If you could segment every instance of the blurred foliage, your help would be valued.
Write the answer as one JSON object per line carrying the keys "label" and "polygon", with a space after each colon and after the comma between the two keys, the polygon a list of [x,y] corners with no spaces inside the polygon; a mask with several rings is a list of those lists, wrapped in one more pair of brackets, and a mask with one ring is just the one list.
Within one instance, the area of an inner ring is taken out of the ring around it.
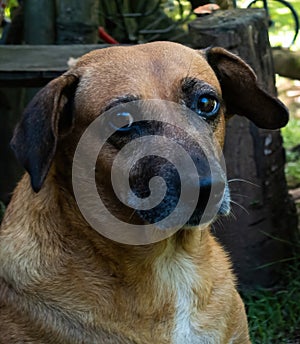
{"label": "blurred foliage", "polygon": [[[4,9],[4,19],[1,13],[0,14],[0,38],[1,40],[4,24],[3,18],[6,22],[10,22],[12,18],[12,14],[14,9],[19,5],[17,0],[9,0],[6,2],[6,6]],[[0,1],[0,6],[1,4],[1,0]]]}
{"label": "blurred foliage", "polygon": [[186,23],[190,20],[195,17],[192,13],[191,3],[186,0],[154,0],[143,2],[136,0],[113,1],[109,0],[100,1],[100,25],[104,27],[110,35],[114,37],[117,41],[124,43],[139,43],[157,40],[169,40],[180,41],[185,43],[188,39]]}
{"label": "blurred foliage", "polygon": [[11,18],[12,10],[18,6],[18,1],[16,0],[8,0],[5,10],[5,17],[9,19]]}
{"label": "blurred foliage", "polygon": [[286,175],[288,184],[290,188],[300,187],[300,120],[296,118],[291,118],[287,126],[281,130],[283,137],[284,141],[284,145],[286,149],[286,161],[287,159],[286,168]]}
{"label": "blurred foliage", "polygon": [[[267,0],[270,14],[270,21],[269,34],[271,45],[274,47],[280,46],[285,47],[289,47],[293,39],[295,32],[295,20],[290,10],[283,4],[278,1],[274,0]],[[253,2],[253,0],[237,0],[237,6],[241,8],[247,8],[249,4]],[[300,13],[300,0],[287,0],[291,4],[298,14]],[[255,5],[251,6],[251,8],[263,8],[263,0],[258,0]],[[295,49],[299,49],[300,43],[300,39],[299,34],[295,43],[292,47]]]}

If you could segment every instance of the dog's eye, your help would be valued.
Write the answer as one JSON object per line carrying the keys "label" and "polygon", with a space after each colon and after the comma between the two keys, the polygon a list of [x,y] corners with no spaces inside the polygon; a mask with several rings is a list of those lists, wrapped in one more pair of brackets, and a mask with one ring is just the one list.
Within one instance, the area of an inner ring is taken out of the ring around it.
{"label": "dog's eye", "polygon": [[114,114],[112,119],[109,123],[111,127],[117,131],[127,131],[131,129],[134,122],[133,116],[128,112],[120,112],[115,114]]}
{"label": "dog's eye", "polygon": [[210,95],[203,95],[199,96],[196,102],[194,112],[195,110],[198,114],[206,119],[208,119],[212,118],[217,115],[218,111],[219,111],[220,105],[219,101],[214,97]]}

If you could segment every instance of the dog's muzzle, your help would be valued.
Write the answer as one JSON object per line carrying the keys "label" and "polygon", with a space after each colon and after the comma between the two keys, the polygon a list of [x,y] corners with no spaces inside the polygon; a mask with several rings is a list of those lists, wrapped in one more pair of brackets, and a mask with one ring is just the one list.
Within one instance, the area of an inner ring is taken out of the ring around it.
{"label": "dog's muzzle", "polygon": [[[136,122],[129,127],[117,131],[110,137],[109,142],[119,151],[124,152],[124,147],[129,147],[119,160],[118,168],[119,172],[118,177],[113,179],[126,204],[135,211],[131,212],[135,214],[146,224],[158,224],[162,221],[172,216],[170,227],[163,225],[162,228],[169,228],[179,223],[191,227],[212,222],[216,216],[228,213],[230,197],[226,179],[226,174],[214,145],[213,134],[209,124],[197,118],[192,118],[180,126],[158,120],[149,120]],[[119,180],[127,180],[127,176],[122,176],[122,170],[128,171],[129,190],[126,185],[123,190]],[[184,113],[177,121],[184,121]],[[157,184],[157,179],[164,182]],[[158,202],[153,202],[154,198]]]}
{"label": "dog's muzzle", "polygon": [[[151,209],[147,210],[137,210],[137,214],[144,220],[149,223],[156,223],[162,220],[171,214],[175,210],[181,195],[182,183],[185,183],[185,187],[191,196],[195,195],[195,190],[199,189],[199,195],[192,214],[186,224],[186,226],[197,226],[201,223],[209,223],[218,215],[225,215],[229,213],[230,207],[229,203],[230,201],[228,185],[225,178],[222,178],[224,174],[221,170],[218,177],[212,175],[206,157],[196,159],[198,164],[197,169],[199,174],[198,178],[187,178],[185,181],[181,180],[176,167],[169,162],[157,156],[150,156],[141,160],[132,168],[132,172],[130,178],[130,185],[133,192],[136,196],[143,199],[149,197],[151,192],[149,184],[153,177],[161,177],[164,181],[166,185],[166,191],[163,200],[157,205]],[[185,211],[190,211],[189,203],[193,200],[186,198],[185,201],[186,208],[181,209],[178,216],[183,216]]]}

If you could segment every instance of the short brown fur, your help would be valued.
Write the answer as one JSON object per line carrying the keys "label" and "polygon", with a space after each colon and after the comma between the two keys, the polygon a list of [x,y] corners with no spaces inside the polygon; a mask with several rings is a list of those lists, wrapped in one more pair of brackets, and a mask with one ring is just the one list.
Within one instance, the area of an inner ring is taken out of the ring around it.
{"label": "short brown fur", "polygon": [[[16,130],[12,145],[19,159],[28,170],[15,190],[1,226],[0,243],[0,344],[29,343],[112,343],[166,344],[178,343],[179,338],[188,338],[184,344],[250,343],[244,306],[235,288],[235,281],[227,255],[210,233],[209,228],[182,229],[168,239],[148,245],[132,246],[113,242],[92,229],[80,213],[72,192],[71,177],[72,158],[79,139],[85,128],[103,111],[110,100],[124,94],[136,94],[143,99],[160,99],[180,102],[178,90],[180,79],[189,76],[198,78],[212,85],[220,93],[226,94],[225,104],[233,113],[221,113],[215,133],[222,146],[224,140],[225,116],[237,113],[248,117],[260,125],[274,129],[285,124],[288,115],[282,104],[259,89],[252,71],[244,62],[218,47],[201,53],[173,43],[160,42],[133,47],[117,47],[93,52],[81,58],[77,64],[63,76],[51,82],[32,102]],[[177,315],[178,290],[185,290],[190,300],[189,321]],[[73,98],[72,119],[61,122],[61,117],[69,98]],[[103,153],[100,163],[103,167],[116,154],[112,149]],[[132,215],[124,208],[119,208],[120,217],[127,219]],[[252,98],[249,104],[247,97],[248,88],[258,99],[258,103]],[[46,148],[41,137],[32,136],[32,130],[47,138]],[[195,272],[192,276],[185,272],[184,268]],[[186,329],[187,323],[191,334],[182,334]],[[37,124],[37,119],[42,117],[43,125]],[[113,200],[106,194],[113,208]]]}

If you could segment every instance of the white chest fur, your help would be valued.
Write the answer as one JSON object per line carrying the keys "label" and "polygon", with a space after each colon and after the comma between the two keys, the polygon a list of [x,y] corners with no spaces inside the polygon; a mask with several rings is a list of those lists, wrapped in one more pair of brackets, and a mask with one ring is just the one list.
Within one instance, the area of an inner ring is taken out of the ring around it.
{"label": "white chest fur", "polygon": [[172,344],[216,344],[220,343],[215,333],[206,334],[201,327],[198,310],[199,297],[198,293],[200,289],[201,281],[197,272],[197,267],[189,255],[185,251],[177,252],[168,252],[159,257],[156,262],[156,270],[157,282],[159,286],[158,290],[163,298],[166,292],[174,298],[175,306],[175,312],[174,323],[172,333]]}

